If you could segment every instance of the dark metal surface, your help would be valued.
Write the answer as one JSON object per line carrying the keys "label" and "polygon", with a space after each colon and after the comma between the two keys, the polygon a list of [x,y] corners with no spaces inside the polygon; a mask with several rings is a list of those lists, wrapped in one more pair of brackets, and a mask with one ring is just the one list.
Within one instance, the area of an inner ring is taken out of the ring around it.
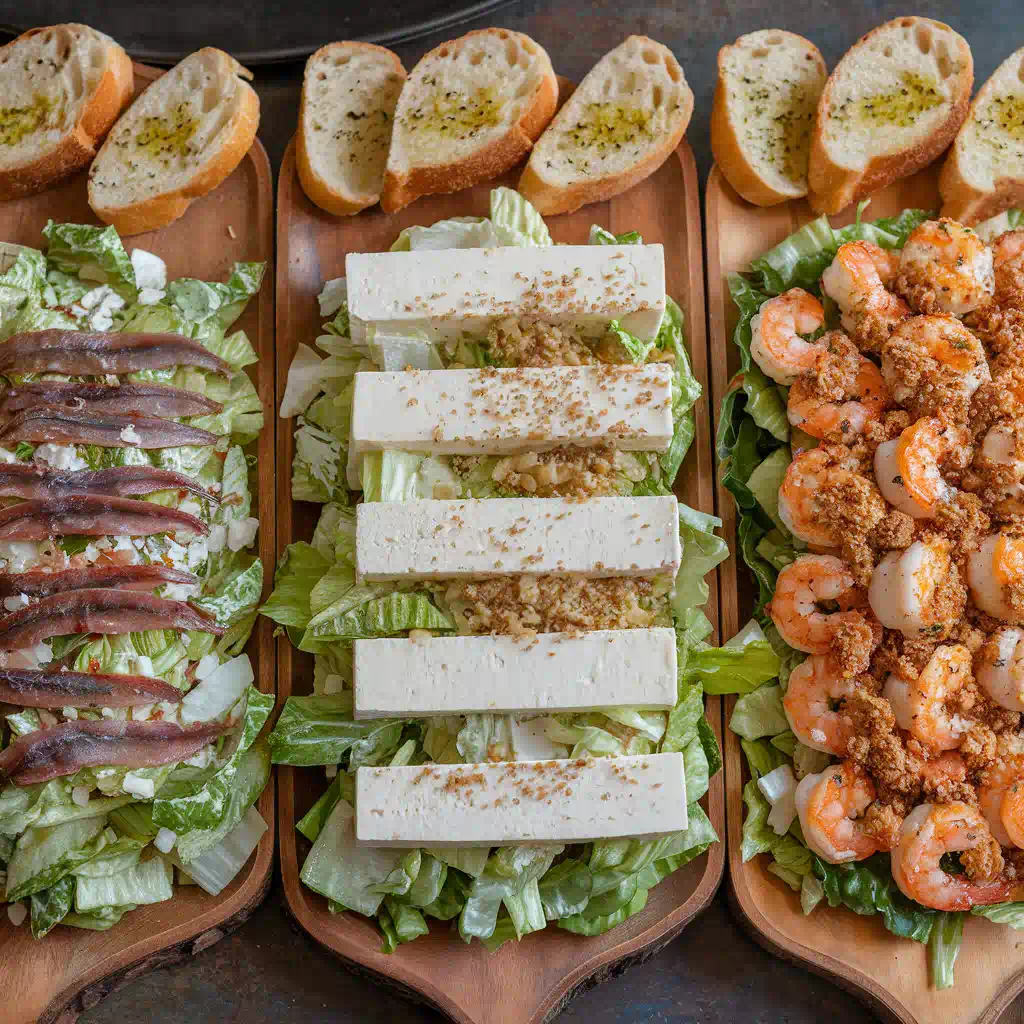
{"label": "dark metal surface", "polygon": [[[548,50],[559,73],[578,80],[600,56],[630,33],[645,33],[669,45],[680,59],[697,99],[688,138],[696,154],[702,187],[710,167],[709,120],[718,47],[744,33],[763,27],[785,28],[808,36],[821,48],[830,67],[861,34],[888,18],[910,13],[934,17],[952,24],[972,44],[978,85],[1014,49],[1024,44],[1024,4],[1019,0],[989,0],[985,4],[954,0],[791,0],[785,5],[766,0],[677,0],[671,3],[626,4],[621,0],[520,0],[512,6],[469,24],[466,28],[498,24],[530,33]],[[440,1015],[345,972],[332,957],[287,924],[276,894],[240,931],[190,963],[142,978],[80,1017],[79,1024],[181,1024],[291,1024],[392,1024],[442,1024]],[[579,996],[559,1019],[559,1024],[646,1024],[656,1022],[719,1024],[815,1024],[853,1024],[876,1019],[852,997],[825,981],[770,956],[751,941],[731,917],[721,892],[706,913],[658,955],[614,980]],[[261,136],[276,169],[295,127],[302,63],[257,69],[256,85],[262,100]],[[408,67],[449,34],[438,32],[417,42],[394,47]],[[240,30],[260,4],[222,0],[219,9],[234,9]],[[1002,1024],[1024,1024],[1024,1002],[1020,1001],[1004,1015]],[[14,13],[0,0],[0,23],[17,20]],[[157,14],[153,7],[139,4],[143,26]],[[322,44],[340,36],[342,22],[334,21],[338,31],[315,41]],[[205,30],[200,18],[188,27],[201,39]]]}
{"label": "dark metal surface", "polygon": [[3,20],[22,30],[40,25],[72,21],[84,22],[114,37],[136,59],[153,63],[174,63],[201,46],[218,46],[249,66],[301,59],[326,42],[338,39],[353,39],[389,45],[455,27],[507,4],[511,0],[403,0],[380,4],[344,0],[334,3],[287,2],[211,3],[206,0],[172,0],[154,5],[128,0],[23,0]]}

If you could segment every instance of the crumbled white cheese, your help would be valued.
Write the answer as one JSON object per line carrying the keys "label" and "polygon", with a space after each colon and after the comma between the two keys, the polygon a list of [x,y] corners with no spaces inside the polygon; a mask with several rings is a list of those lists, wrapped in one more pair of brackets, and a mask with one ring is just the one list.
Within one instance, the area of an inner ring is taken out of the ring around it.
{"label": "crumbled white cheese", "polygon": [[112,326],[113,320],[112,314],[125,306],[125,300],[115,291],[105,284],[91,290],[81,297],[79,301],[84,310],[92,312],[89,321],[90,325],[94,330],[101,331],[107,330]]}
{"label": "crumbled white cheese", "polygon": [[177,601],[186,601],[197,594],[199,590],[199,585],[183,583],[169,583],[164,586],[163,596],[166,600]]}
{"label": "crumbled white cheese", "polygon": [[206,538],[201,537],[190,541],[188,546],[187,557],[189,567],[194,568],[206,561],[209,553]]}
{"label": "crumbled white cheese", "polygon": [[162,289],[166,287],[167,281],[167,268],[164,260],[153,253],[136,247],[131,254],[131,261],[135,275],[136,284],[139,289]]}
{"label": "crumbled white cheese", "polygon": [[112,289],[104,284],[85,293],[79,300],[79,306],[85,310],[91,310],[99,306],[106,296],[113,293]]}
{"label": "crumbled white cheese", "polygon": [[158,303],[166,296],[165,290],[152,288],[144,288],[139,291],[138,300],[139,305],[153,305]]}
{"label": "crumbled white cheese", "polygon": [[209,552],[214,553],[221,551],[225,546],[227,542],[227,527],[222,524],[211,524],[207,542]]}
{"label": "crumbled white cheese", "polygon": [[40,544],[33,541],[0,541],[0,559],[6,561],[8,571],[14,573],[22,572],[38,559]]}
{"label": "crumbled white cheese", "polygon": [[236,552],[252,544],[255,538],[259,524],[259,519],[252,517],[248,517],[244,519],[232,519],[228,525],[227,536],[228,548]]}
{"label": "crumbled white cheese", "polygon": [[65,446],[49,443],[43,443],[36,448],[33,457],[33,461],[45,463],[56,469],[65,470],[79,470],[88,468],[88,463],[78,455],[77,448],[73,445]]}
{"label": "crumbled white cheese", "polygon": [[140,442],[140,438],[133,425],[130,424],[120,431],[120,439],[130,444],[137,444]]}
{"label": "crumbled white cheese", "polygon": [[212,745],[208,744],[202,748],[194,755],[190,758],[186,759],[183,763],[187,765],[199,768],[207,768],[217,759]]}
{"label": "crumbled white cheese", "polygon": [[77,720],[79,716],[77,708],[69,706],[62,709],[62,714],[65,719],[70,721]]}
{"label": "crumbled white cheese", "polygon": [[118,535],[113,537],[113,547],[114,551],[131,550],[133,549],[132,537],[125,535]]}
{"label": "crumbled white cheese", "polygon": [[90,788],[86,786],[82,785],[73,787],[71,795],[73,803],[80,807],[84,807],[88,805],[90,794]]}
{"label": "crumbled white cheese", "polygon": [[151,799],[155,794],[155,783],[153,779],[138,776],[131,772],[125,775],[122,785],[122,787],[126,793],[144,799]]}
{"label": "crumbled white cheese", "polygon": [[184,513],[200,518],[203,510],[202,506],[198,501],[191,498],[187,498],[178,505],[178,510]]}
{"label": "crumbled white cheese", "polygon": [[21,592],[20,594],[8,596],[3,599],[3,605],[6,611],[12,612],[29,605],[29,596]]}
{"label": "crumbled white cheese", "polygon": [[100,552],[94,543],[90,542],[83,553],[84,558],[89,564],[96,562],[100,556]]}
{"label": "crumbled white cheese", "polygon": [[142,655],[137,655],[136,660],[136,673],[150,678],[154,678],[154,670],[152,660],[148,656]]}
{"label": "crumbled white cheese", "polygon": [[161,853],[168,854],[173,849],[177,839],[177,834],[173,831],[165,827],[161,827],[156,835],[154,839],[154,844]]}
{"label": "crumbled white cheese", "polygon": [[201,682],[210,676],[220,666],[220,660],[218,655],[214,653],[208,653],[201,658],[198,663],[195,670],[195,676],[196,680]]}
{"label": "crumbled white cheese", "polygon": [[4,448],[0,447],[0,463],[13,463],[18,461],[17,456],[12,452]]}

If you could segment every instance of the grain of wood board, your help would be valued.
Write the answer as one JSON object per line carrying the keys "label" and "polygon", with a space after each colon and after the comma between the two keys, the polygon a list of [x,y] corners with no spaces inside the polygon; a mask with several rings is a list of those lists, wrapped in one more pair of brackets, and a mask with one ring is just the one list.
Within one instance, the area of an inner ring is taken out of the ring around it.
{"label": "grain of wood board", "polygon": [[[730,900],[752,937],[770,951],[826,977],[864,1000],[885,1019],[906,1024],[990,1024],[1024,1020],[1019,1007],[1003,1013],[1024,986],[1024,941],[1017,932],[980,918],[968,918],[952,990],[938,991],[929,988],[926,946],[894,937],[884,929],[880,916],[860,917],[845,909],[820,906],[810,917],[802,914],[798,898],[780,879],[768,873],[766,856],[742,864],[740,847],[743,813],[742,788],[748,776],[738,738],[726,728],[725,759],[727,798]],[[710,350],[712,354],[712,385],[716,414],[733,375],[739,368],[739,353],[731,337],[738,316],[726,283],[727,274],[746,269],[753,260],[815,217],[805,200],[757,209],[737,196],[716,167],[709,177],[706,198]],[[718,508],[734,557],[721,567],[721,621],[723,637],[731,637],[750,616],[756,598],[751,578],[735,550],[736,509],[731,494],[719,485]],[[937,167],[932,167],[876,193],[865,216],[874,219],[891,216],[909,207],[938,208]],[[836,227],[854,220],[852,209],[830,220]],[[727,723],[736,699],[727,698],[725,711]]]}
{"label": "grain of wood board", "polygon": [[[269,828],[239,876],[216,898],[194,886],[176,887],[173,900],[132,911],[105,933],[58,927],[43,940],[33,941],[27,924],[16,930],[0,916],[0,961],[4,987],[1,1017],[5,1024],[58,1021],[67,1024],[115,988],[153,969],[194,955],[243,923],[264,898],[270,883],[274,842],[274,786],[269,784],[257,805]],[[262,146],[256,142],[238,168],[217,190],[194,203],[182,218],[162,230],[130,237],[126,247],[150,250],[166,260],[170,278],[189,276],[222,281],[235,260],[265,260],[269,264],[263,287],[234,327],[245,330],[261,359],[249,369],[266,416],[264,431],[247,451],[256,455],[263,472],[256,493],[260,523],[258,549],[266,570],[264,597],[269,593],[275,559],[275,495],[269,482],[275,447],[274,374],[273,199],[270,166]],[[40,232],[48,220],[98,223],[87,204],[85,172],[61,186],[32,197],[0,204],[0,240],[38,247],[45,243]],[[257,684],[264,692],[275,693],[275,642],[270,621],[260,618],[246,650],[252,660]],[[136,64],[136,91],[140,91],[162,72]]]}
{"label": "grain of wood board", "polygon": [[[428,1001],[462,1024],[539,1023],[554,1014],[580,986],[620,970],[625,963],[648,957],[686,926],[710,900],[720,882],[725,848],[720,843],[653,889],[646,910],[603,937],[586,939],[552,928],[489,954],[479,942],[467,947],[447,924],[433,923],[431,933],[389,955],[380,953],[381,938],[373,922],[353,914],[330,915],[325,900],[302,886],[298,875],[309,846],[293,827],[326,786],[322,769],[279,768],[279,816],[283,884],[289,912],[308,933],[356,970],[373,975],[414,998]],[[316,300],[325,280],[343,275],[346,252],[386,250],[404,227],[458,215],[487,215],[491,185],[515,185],[516,174],[457,194],[427,197],[391,217],[375,209],[350,218],[333,218],[312,205],[302,192],[295,173],[294,142],[285,156],[279,187],[278,243],[281,271],[278,280],[278,395],[282,396],[289,364],[299,342],[312,343],[322,324]],[[619,198],[547,220],[556,241],[583,244],[595,222],[616,233],[638,229],[645,241],[665,244],[667,289],[683,308],[696,376],[707,383],[707,362],[699,206],[694,161],[686,142],[653,177]],[[708,512],[714,506],[709,406],[706,395],[696,406],[697,436],[679,478],[677,492],[681,500]],[[279,551],[291,541],[310,537],[321,507],[289,501],[294,427],[283,422],[278,432]],[[312,692],[312,658],[279,643],[279,684],[282,697]],[[717,775],[703,804],[720,836],[724,823],[722,774]],[[707,700],[708,716],[717,734],[721,727],[721,701]],[[717,577],[712,573],[708,614],[717,629]]]}

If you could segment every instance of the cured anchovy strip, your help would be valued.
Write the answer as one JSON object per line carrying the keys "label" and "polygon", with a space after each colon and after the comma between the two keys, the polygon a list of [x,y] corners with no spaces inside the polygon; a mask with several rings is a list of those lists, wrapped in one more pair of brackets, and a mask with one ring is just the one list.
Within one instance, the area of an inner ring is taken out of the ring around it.
{"label": "cured anchovy strip", "polygon": [[209,532],[206,524],[195,516],[151,502],[96,495],[68,495],[57,498],[24,501],[0,510],[0,540],[36,540],[69,535],[92,536],[124,536],[141,537],[183,530],[204,535]]}
{"label": "cured anchovy strip", "polygon": [[176,334],[116,332],[90,332],[56,329],[19,333],[0,345],[0,373],[56,372],[71,375],[119,374],[188,365],[225,375],[231,374],[231,366],[196,341]]}
{"label": "cured anchovy strip", "polygon": [[203,723],[187,728],[163,721],[129,721],[102,719],[70,721],[52,728],[37,730],[19,738],[0,754],[0,774],[20,787],[74,774],[83,768],[101,765],[114,765],[134,768],[160,765],[185,760],[228,729],[229,724]]}
{"label": "cured anchovy strip", "polygon": [[26,463],[0,463],[0,497],[17,497],[25,499],[58,498],[75,494],[90,494],[125,497],[169,489],[185,490],[217,504],[220,499],[184,474],[145,466],[125,466],[98,470],[64,471]]}
{"label": "cured anchovy strip", "polygon": [[186,445],[197,446],[213,446],[219,438],[211,432],[167,419],[96,411],[89,409],[68,409],[57,406],[37,406],[15,414],[0,430],[0,446],[19,441],[61,444],[88,444],[111,448],[128,447],[159,449]]}
{"label": "cured anchovy strip", "polygon": [[122,634],[153,629],[195,630],[222,636],[225,631],[211,616],[183,602],[171,601],[136,591],[112,589],[84,589],[57,594],[0,617],[0,650],[16,650],[32,646],[54,636],[69,634],[92,633]]}
{"label": "cured anchovy strip", "polygon": [[27,409],[42,406],[58,406],[71,409],[87,408],[96,412],[113,412],[168,417],[186,417],[220,413],[223,405],[195,391],[153,383],[94,384],[63,381],[40,380],[26,383],[9,388],[0,398],[0,416],[10,416]]}
{"label": "cured anchovy strip", "polygon": [[0,701],[26,707],[49,708],[73,707],[78,708],[129,707],[161,702],[180,702],[184,695],[183,691],[161,680],[140,675],[94,674],[70,671],[52,671],[0,668]]}
{"label": "cured anchovy strip", "polygon": [[196,585],[200,579],[191,573],[158,563],[148,565],[98,565],[49,573],[37,570],[20,573],[0,573],[0,599],[21,594],[35,598],[44,598],[54,594],[83,589],[132,589],[151,592],[155,587],[168,583]]}

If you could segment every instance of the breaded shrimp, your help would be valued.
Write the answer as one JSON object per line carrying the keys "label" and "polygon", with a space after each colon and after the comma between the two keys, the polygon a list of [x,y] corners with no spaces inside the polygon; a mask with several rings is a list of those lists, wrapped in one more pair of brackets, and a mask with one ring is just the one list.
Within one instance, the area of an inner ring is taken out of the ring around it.
{"label": "breaded shrimp", "polygon": [[1001,846],[1024,848],[1024,758],[1017,756],[997,762],[987,769],[978,790],[979,805],[993,836]]}
{"label": "breaded shrimp", "polygon": [[961,317],[987,303],[994,292],[993,253],[975,232],[948,218],[921,223],[909,236],[902,253],[896,288],[918,313],[944,313]]}
{"label": "breaded shrimp", "polygon": [[956,318],[945,315],[929,315],[909,318],[895,330],[882,349],[882,374],[895,401],[910,411],[914,417],[935,416],[948,420],[966,421],[968,414],[970,399],[981,384],[991,378],[984,347],[977,337]]}
{"label": "breaded shrimp", "polygon": [[860,355],[854,344],[840,332],[833,331],[824,336],[813,367],[802,375],[791,387],[788,398],[788,416],[790,423],[814,437],[849,444],[853,436],[864,432],[870,423],[878,421],[889,402],[888,389],[877,366],[869,359]]}
{"label": "breaded shrimp", "polygon": [[797,455],[791,462],[779,491],[779,516],[792,533],[801,540],[823,547],[834,547],[839,545],[841,538],[834,536],[833,531],[823,518],[824,504],[828,502],[830,491],[847,483],[859,475],[860,461],[843,446],[826,444]]}
{"label": "breaded shrimp", "polygon": [[948,703],[956,697],[972,677],[972,655],[963,644],[938,646],[924,669],[910,685],[909,701],[911,734],[932,751],[940,752],[958,749],[969,724],[948,708]]}
{"label": "breaded shrimp", "polygon": [[842,244],[830,266],[823,273],[821,281],[824,292],[838,304],[842,315],[841,324],[854,338],[862,350],[879,351],[891,331],[911,311],[901,299],[887,290],[886,282],[892,278],[892,258],[880,247],[869,242],[858,241]]}
{"label": "breaded shrimp", "polygon": [[[1002,859],[986,822],[979,809],[958,801],[949,803],[924,803],[914,808],[904,821],[899,844],[891,853],[892,876],[905,896],[933,909],[947,911],[965,911],[974,906],[1005,902],[1013,891],[1012,882],[998,878],[993,881],[976,882],[964,875],[947,873],[941,866],[942,858],[946,853],[980,851],[988,868],[987,875],[997,875],[1002,869]],[[970,863],[975,859],[964,856],[963,860]]]}
{"label": "breaded shrimp", "polygon": [[842,627],[865,622],[866,603],[864,591],[857,587],[849,567],[840,559],[830,555],[804,555],[783,569],[777,578],[775,594],[768,608],[772,619],[786,643],[798,650],[814,654],[827,654]]}
{"label": "breaded shrimp", "polygon": [[845,757],[849,741],[854,734],[853,724],[848,714],[844,713],[844,704],[857,687],[854,681],[843,677],[839,667],[831,656],[813,655],[796,667],[791,673],[783,703],[791,729],[801,742],[813,749]]}
{"label": "breaded shrimp", "polygon": [[848,760],[826,768],[822,773],[806,775],[797,786],[796,803],[802,832],[809,848],[829,863],[836,864],[865,859],[882,849],[876,839],[866,832],[860,820],[867,809],[876,799],[876,790],[869,776],[852,761]]}
{"label": "breaded shrimp", "polygon": [[884,627],[901,631],[908,639],[926,635],[940,640],[949,633],[962,615],[966,599],[956,568],[951,559],[951,543],[946,537],[926,536],[902,550],[889,551],[874,570],[868,592],[871,609]]}
{"label": "breaded shrimp", "polygon": [[1024,629],[1007,625],[988,636],[985,642],[975,655],[975,675],[978,683],[993,702],[1002,707],[1014,711],[1024,711]]}
{"label": "breaded shrimp", "polygon": [[1001,307],[1015,309],[1024,309],[1024,229],[1017,229],[1005,233],[994,240],[992,248],[995,276],[995,303]]}
{"label": "breaded shrimp", "polygon": [[934,517],[937,503],[949,500],[956,490],[943,479],[942,464],[953,453],[970,444],[970,436],[966,428],[946,423],[935,417],[923,417],[904,430],[898,438],[882,443],[876,450],[874,460],[875,478],[882,496],[897,509],[917,519]]}
{"label": "breaded shrimp", "polygon": [[751,356],[763,372],[777,382],[786,385],[792,384],[800,374],[813,365],[820,343],[806,341],[800,336],[815,333],[824,323],[824,309],[816,297],[800,288],[794,288],[780,295],[769,299],[761,305],[759,312],[751,320]]}
{"label": "breaded shrimp", "polygon": [[1005,529],[983,539],[977,549],[969,556],[967,564],[967,580],[971,597],[978,608],[989,615],[1014,625],[1024,625],[1024,537]]}

